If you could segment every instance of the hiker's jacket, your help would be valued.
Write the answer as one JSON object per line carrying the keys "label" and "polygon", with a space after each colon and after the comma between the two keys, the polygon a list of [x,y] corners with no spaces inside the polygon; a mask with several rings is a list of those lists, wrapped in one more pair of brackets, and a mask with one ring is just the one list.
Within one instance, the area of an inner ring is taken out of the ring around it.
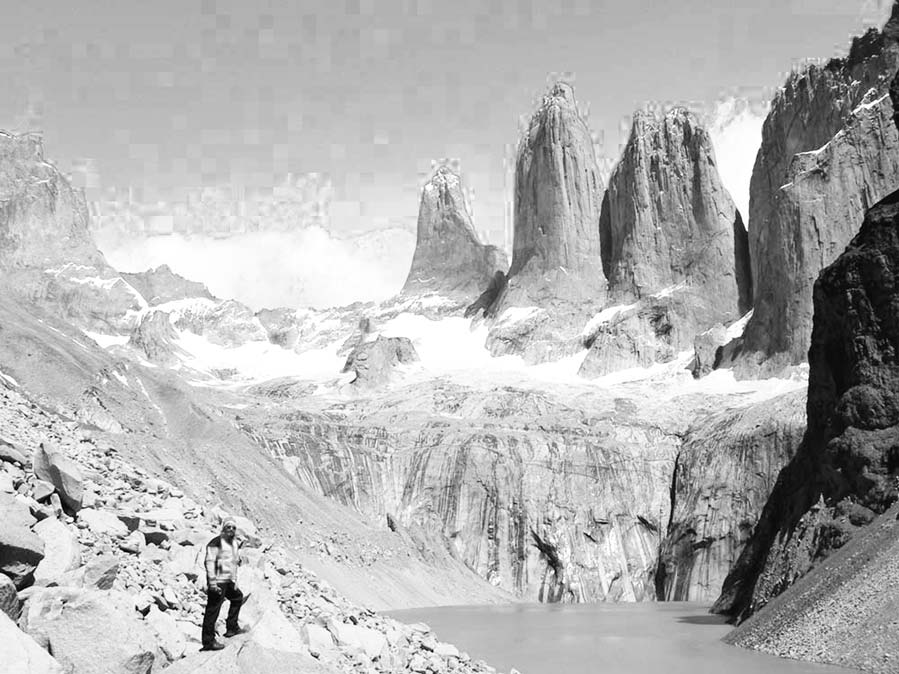
{"label": "hiker's jacket", "polygon": [[239,551],[236,538],[229,543],[220,536],[216,536],[208,544],[206,548],[205,564],[207,583],[230,581],[237,582],[237,568],[240,562]]}

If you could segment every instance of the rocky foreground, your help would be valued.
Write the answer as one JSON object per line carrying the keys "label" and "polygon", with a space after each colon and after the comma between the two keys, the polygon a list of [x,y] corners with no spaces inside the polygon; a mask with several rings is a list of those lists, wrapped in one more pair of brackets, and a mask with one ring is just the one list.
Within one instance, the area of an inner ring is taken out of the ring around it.
{"label": "rocky foreground", "polygon": [[167,667],[170,672],[494,672],[493,668],[438,640],[425,624],[405,625],[351,603],[290,556],[286,549],[265,540],[248,518],[236,516],[244,549],[239,584],[249,596],[241,618],[251,632],[231,639],[223,652],[197,652],[205,598],[204,547],[229,513],[219,507],[198,503],[166,481],[124,461],[115,447],[86,425],[49,413],[4,379],[0,381],[0,637],[0,657],[6,671],[34,674],[41,672],[152,672]]}

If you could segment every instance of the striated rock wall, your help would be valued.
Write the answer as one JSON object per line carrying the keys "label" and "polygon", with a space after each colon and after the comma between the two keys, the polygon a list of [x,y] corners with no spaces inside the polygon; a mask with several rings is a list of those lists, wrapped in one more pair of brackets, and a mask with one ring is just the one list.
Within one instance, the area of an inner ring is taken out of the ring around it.
{"label": "striated rock wall", "polygon": [[661,600],[711,602],[717,598],[725,577],[749,538],[780,471],[795,454],[805,430],[805,391],[799,391],[782,395],[744,409],[720,411],[696,422],[690,428],[678,455],[672,483],[673,512],[661,549],[657,582],[657,598]]}
{"label": "striated rock wall", "polygon": [[[626,400],[606,401],[608,409],[591,413],[562,405],[541,393],[505,389],[486,394],[441,383],[414,389],[388,396],[362,414],[357,411],[283,413],[280,421],[244,414],[243,430],[275,454],[310,488],[370,516],[440,533],[463,562],[491,583],[531,600],[554,601],[639,600],[652,598],[660,534],[670,512],[670,480],[680,439]],[[423,400],[440,408],[428,412]]]}
{"label": "striated rock wall", "polygon": [[843,254],[821,274],[814,288],[814,324],[809,354],[808,431],[794,459],[782,470],[754,533],[725,582],[714,610],[744,619],[786,589],[833,550],[840,547],[897,498],[899,423],[899,292],[899,192],[894,192],[867,213],[860,231]]}
{"label": "striated rock wall", "polygon": [[475,297],[489,282],[496,271],[506,272],[508,264],[504,253],[494,246],[482,244],[476,234],[462,189],[460,177],[447,167],[442,165],[423,188],[418,216],[416,248],[409,273],[403,288],[403,294],[438,293],[448,295],[462,294],[465,298]]}
{"label": "striated rock wall", "polygon": [[892,122],[893,108],[888,95],[889,82],[899,66],[899,48],[888,26],[883,33],[873,30],[854,41],[847,58],[833,59],[823,66],[812,65],[792,75],[774,99],[762,133],[762,144],[757,156],[750,185],[750,248],[755,309],[745,333],[737,370],[749,376],[760,371],[775,371],[786,365],[800,363],[806,358],[812,323],[812,284],[819,271],[835,259],[858,230],[864,211],[899,185],[899,135]]}
{"label": "striated rock wall", "polygon": [[640,110],[634,115],[631,133],[622,157],[612,174],[602,205],[600,224],[603,265],[612,294],[623,299],[638,299],[682,283],[711,299],[706,303],[709,315],[698,331],[705,330],[716,322],[732,322],[748,309],[751,290],[742,271],[749,262],[747,254],[740,244],[745,232],[740,216],[719,177],[710,137],[692,113],[682,108],[673,108],[660,117]]}

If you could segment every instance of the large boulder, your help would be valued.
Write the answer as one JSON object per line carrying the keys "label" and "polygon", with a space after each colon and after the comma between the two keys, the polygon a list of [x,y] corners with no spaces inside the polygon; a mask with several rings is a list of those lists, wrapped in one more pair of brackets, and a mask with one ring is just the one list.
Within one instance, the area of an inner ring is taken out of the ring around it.
{"label": "large boulder", "polygon": [[62,674],[63,670],[58,661],[54,658],[32,638],[19,629],[10,617],[0,610],[0,661],[3,667],[3,671],[12,674]]}
{"label": "large boulder", "polygon": [[13,620],[17,620],[20,612],[20,603],[18,599],[16,587],[11,578],[0,572],[0,613],[4,613]]}
{"label": "large boulder", "polygon": [[0,522],[4,528],[9,527],[16,527],[31,528],[37,521],[33,515],[27,502],[21,500],[22,497],[17,498],[11,494],[2,493],[0,496]]}
{"label": "large boulder", "polygon": [[798,453],[780,474],[754,533],[727,578],[714,610],[743,619],[758,610],[835,549],[840,547],[898,498],[896,472],[899,465],[899,256],[899,190],[869,210],[859,232],[842,255],[820,275],[814,289],[814,324],[809,354],[808,429]]}
{"label": "large boulder", "polygon": [[393,371],[397,366],[418,361],[418,356],[412,343],[407,337],[388,337],[378,336],[375,340],[364,342],[355,347],[348,356],[343,369],[343,373],[354,372],[356,376],[352,384],[357,387],[376,386],[384,384],[390,379]]}
{"label": "large boulder", "polygon": [[899,65],[899,47],[886,26],[883,33],[874,29],[854,40],[848,55],[821,65],[812,64],[791,74],[784,86],[778,90],[762,129],[762,143],[755,162],[750,187],[749,238],[755,308],[745,332],[737,362],[738,372],[748,375],[775,371],[806,360],[812,328],[812,284],[820,271],[835,260],[856,233],[866,210],[899,186],[899,134],[892,121],[894,109],[888,94],[890,82]]}
{"label": "large boulder", "polygon": [[36,585],[46,585],[54,583],[67,572],[79,566],[81,562],[81,555],[80,548],[76,534],[71,528],[54,518],[50,517],[39,522],[33,527],[33,531],[44,541],[44,557],[33,572]]}
{"label": "large boulder", "polygon": [[87,674],[105,674],[112,671],[130,674],[148,674],[157,660],[157,646],[155,633],[134,613],[130,597],[116,593],[64,588],[43,588],[32,594],[26,602],[20,621],[21,628],[40,644],[46,647],[66,670]]}
{"label": "large boulder", "polygon": [[216,652],[201,652],[193,654],[174,663],[165,670],[168,674],[255,674],[262,671],[268,674],[335,674],[343,670],[323,664],[307,653],[289,653],[266,647],[254,641],[243,641],[238,645],[228,644],[224,651]]}
{"label": "large boulder", "polygon": [[51,447],[46,443],[42,443],[34,452],[33,459],[33,471],[35,476],[52,484],[56,489],[64,506],[70,511],[74,513],[81,509],[84,490],[82,472],[76,463],[66,457],[59,451]]}
{"label": "large boulder", "polygon": [[494,246],[481,244],[472,222],[469,205],[465,199],[460,177],[446,165],[440,166],[423,188],[418,218],[416,247],[409,273],[403,288],[403,294],[436,293],[447,296],[469,297],[486,284],[497,270],[504,272],[509,267],[504,253]]}
{"label": "large boulder", "polygon": [[0,572],[11,578],[17,588],[21,589],[31,584],[34,578],[34,571],[44,556],[44,544],[41,538],[28,528],[21,526],[4,523],[0,523]]}

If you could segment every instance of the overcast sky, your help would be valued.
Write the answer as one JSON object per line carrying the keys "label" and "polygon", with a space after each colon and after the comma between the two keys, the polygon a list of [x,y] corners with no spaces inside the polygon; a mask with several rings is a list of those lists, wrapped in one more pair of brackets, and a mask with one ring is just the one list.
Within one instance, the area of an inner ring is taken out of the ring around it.
{"label": "overcast sky", "polygon": [[790,67],[803,59],[845,52],[851,36],[886,19],[890,4],[882,0],[593,0],[551,2],[500,0],[310,0],[301,2],[157,0],[2,1],[4,22],[0,23],[0,129],[43,131],[46,155],[66,171],[89,165],[92,188],[135,186],[144,200],[180,198],[185,190],[204,185],[269,186],[288,173],[321,172],[332,178],[335,190],[334,228],[365,228],[416,215],[419,189],[434,157],[459,157],[466,182],[474,188],[476,228],[502,234],[503,154],[516,142],[519,116],[528,114],[553,73],[573,73],[578,103],[590,106],[590,126],[603,138],[605,154],[617,159],[621,134],[633,110],[650,102],[684,102],[705,109],[729,95],[767,101]]}

